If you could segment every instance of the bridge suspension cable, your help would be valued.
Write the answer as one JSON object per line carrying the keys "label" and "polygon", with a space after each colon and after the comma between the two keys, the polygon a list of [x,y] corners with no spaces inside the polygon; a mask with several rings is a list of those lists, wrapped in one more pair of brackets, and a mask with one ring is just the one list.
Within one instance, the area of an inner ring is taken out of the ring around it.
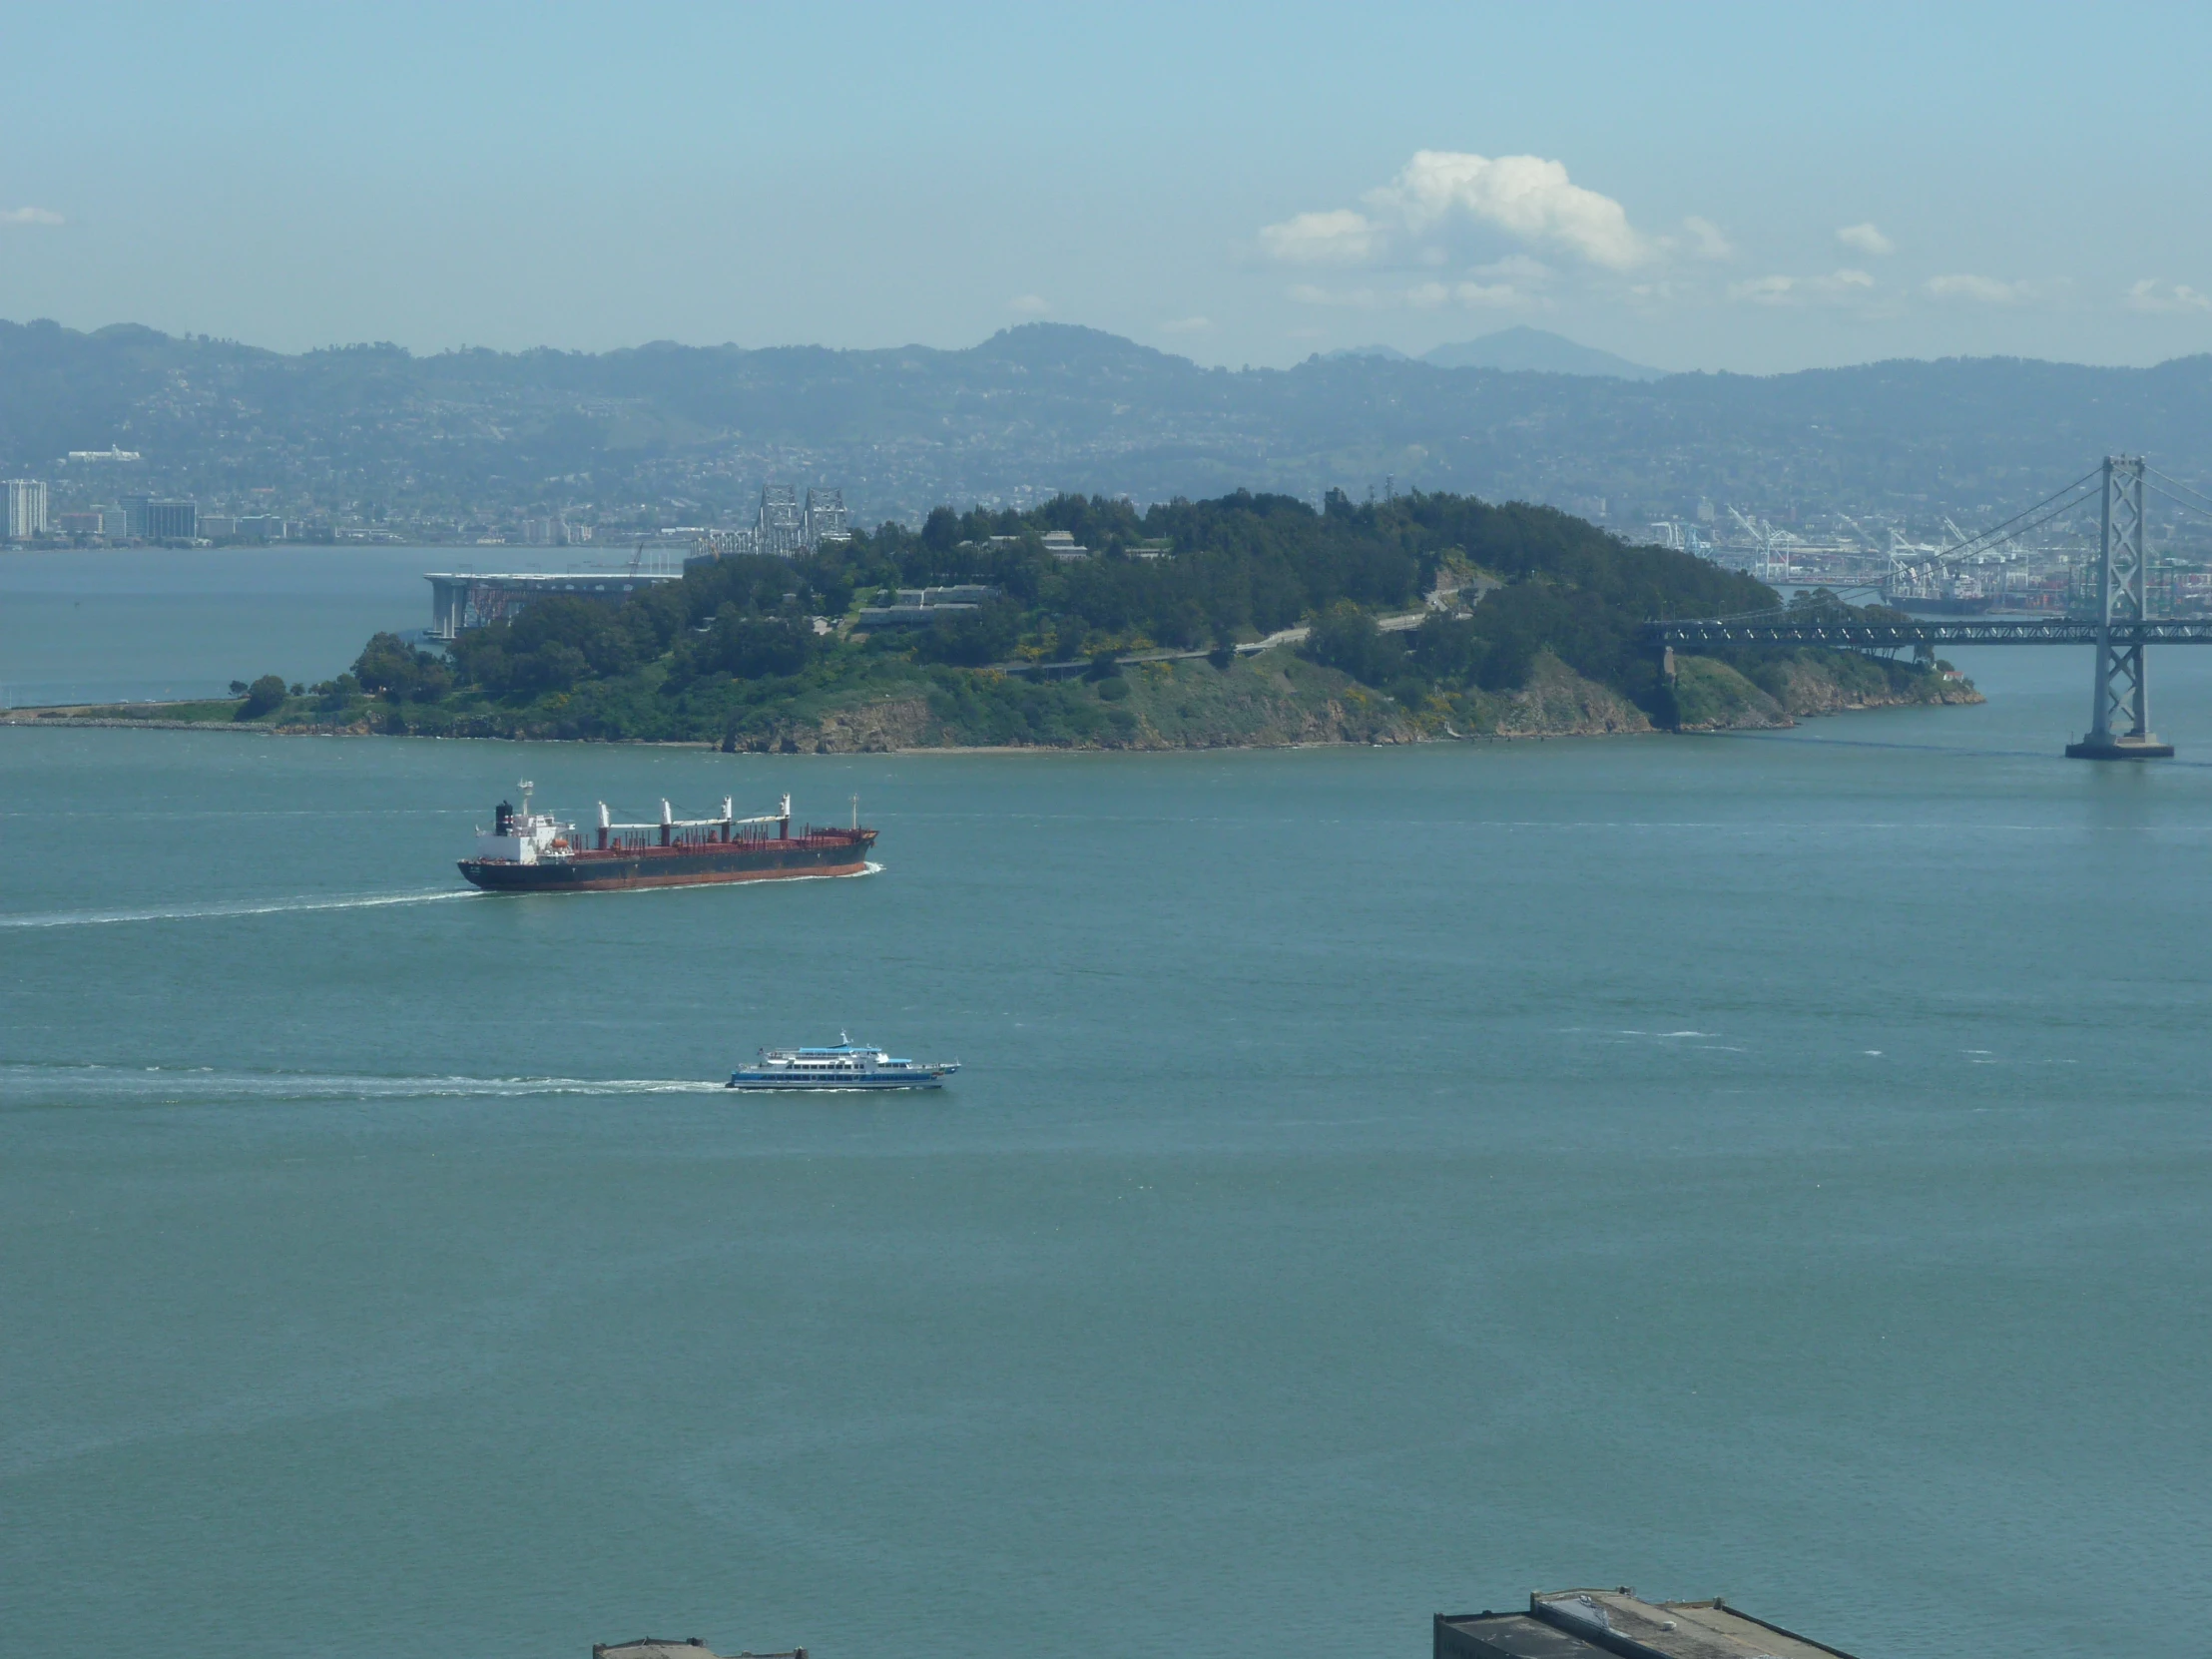
{"label": "bridge suspension cable", "polygon": [[[2009,518],[1976,533],[1935,555],[1933,562],[1943,563],[1976,552],[1986,552],[2084,504],[2094,496],[2084,486],[2101,484],[2102,468],[2092,470]],[[2020,522],[2077,491],[2083,491],[2080,496],[2027,523]]]}
{"label": "bridge suspension cable", "polygon": [[[2212,518],[2212,500],[2167,475],[2145,466],[2143,470],[2146,476],[2146,488],[2177,506]],[[2165,489],[2158,483],[2149,481],[2153,476],[2173,486],[2173,490]],[[2175,490],[2185,493],[2176,495]],[[2196,499],[2186,499],[2185,495]]]}
{"label": "bridge suspension cable", "polygon": [[2146,465],[2145,472],[2189,496],[2193,497],[2196,510],[2212,513],[2212,498],[2164,472]]}
{"label": "bridge suspension cable", "polygon": [[[1987,552],[2094,501],[2102,491],[2103,469],[2100,465],[2017,513],[1916,563],[1943,564],[1980,552]],[[1705,620],[1719,622],[1755,623],[1803,613],[1782,607]],[[1860,591],[1881,592],[1880,583],[1860,583],[1829,590],[1838,595]]]}

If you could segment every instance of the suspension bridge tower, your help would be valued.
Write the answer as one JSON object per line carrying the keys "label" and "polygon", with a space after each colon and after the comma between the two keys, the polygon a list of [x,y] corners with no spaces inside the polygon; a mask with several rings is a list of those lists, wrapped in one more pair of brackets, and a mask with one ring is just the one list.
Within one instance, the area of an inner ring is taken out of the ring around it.
{"label": "suspension bridge tower", "polygon": [[2141,457],[2107,456],[2102,465],[2103,490],[2091,728],[2082,741],[2066,746],[2068,758],[2100,760],[2138,760],[2173,757],[2173,746],[2160,743],[2150,730],[2143,636],[2147,568],[2144,509],[2144,462]]}

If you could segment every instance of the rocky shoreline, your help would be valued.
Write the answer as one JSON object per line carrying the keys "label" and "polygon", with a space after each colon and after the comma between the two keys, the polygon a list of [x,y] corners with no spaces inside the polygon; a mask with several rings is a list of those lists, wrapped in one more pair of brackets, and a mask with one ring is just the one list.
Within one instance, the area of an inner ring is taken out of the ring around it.
{"label": "rocky shoreline", "polygon": [[[1578,675],[1554,657],[1540,657],[1526,685],[1514,691],[1413,708],[1284,652],[1242,661],[1230,672],[1202,664],[1138,664],[1094,694],[1104,699],[1102,732],[1086,742],[1029,742],[974,731],[975,717],[939,689],[916,687],[759,724],[745,733],[678,743],[752,753],[887,754],[1004,751],[1167,751],[1542,739],[1783,729],[1809,717],[1887,708],[1978,704],[1985,701],[1970,683],[1950,673],[1834,652],[1775,652],[1742,665],[1686,656],[1675,664],[1676,722],[1663,726],[1614,690]],[[279,736],[424,735],[556,740],[521,723],[494,731],[477,722],[424,730],[374,703],[330,721],[236,721],[229,702],[132,706],[101,705],[0,713],[0,726],[49,728],[225,731]],[[171,710],[200,711],[199,719],[177,718]]]}

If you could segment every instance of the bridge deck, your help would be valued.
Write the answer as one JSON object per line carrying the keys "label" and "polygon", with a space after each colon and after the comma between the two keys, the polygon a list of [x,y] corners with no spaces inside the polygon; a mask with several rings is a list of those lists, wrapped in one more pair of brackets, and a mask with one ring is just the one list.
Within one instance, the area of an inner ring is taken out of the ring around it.
{"label": "bridge deck", "polygon": [[[1654,643],[1672,646],[1771,644],[1812,644],[1867,649],[1895,648],[1917,645],[2095,645],[2100,637],[2100,625],[2095,620],[2068,618],[1931,619],[1902,623],[1800,620],[1721,619],[1658,622],[1647,626]],[[2212,644],[2212,617],[2112,623],[2109,633],[2110,643],[2121,648],[2153,644]]]}

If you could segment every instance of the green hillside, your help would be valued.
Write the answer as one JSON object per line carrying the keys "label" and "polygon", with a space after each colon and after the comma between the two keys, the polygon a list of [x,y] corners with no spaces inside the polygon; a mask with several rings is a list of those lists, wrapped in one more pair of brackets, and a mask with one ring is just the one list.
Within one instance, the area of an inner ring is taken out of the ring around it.
{"label": "green hillside", "polygon": [[[346,675],[311,690],[258,681],[227,716],[245,722],[433,735],[714,742],[736,749],[870,750],[950,745],[1168,747],[1782,724],[1797,712],[1945,698],[1941,677],[1921,668],[1828,652],[1770,653],[1667,680],[1641,626],[1652,618],[1747,611],[1779,602],[1765,585],[1682,552],[1629,545],[1549,508],[1426,493],[1361,505],[1333,492],[1320,512],[1296,498],[1242,493],[1138,511],[1125,502],[1064,496],[1031,513],[934,510],[917,532],[890,524],[796,559],[741,557],[693,562],[682,580],[636,593],[618,607],[578,598],[541,599],[511,621],[463,633],[442,656],[378,634]],[[981,583],[996,596],[923,627],[861,627],[862,613],[907,587]],[[1304,629],[1257,654],[1236,649]]]}

